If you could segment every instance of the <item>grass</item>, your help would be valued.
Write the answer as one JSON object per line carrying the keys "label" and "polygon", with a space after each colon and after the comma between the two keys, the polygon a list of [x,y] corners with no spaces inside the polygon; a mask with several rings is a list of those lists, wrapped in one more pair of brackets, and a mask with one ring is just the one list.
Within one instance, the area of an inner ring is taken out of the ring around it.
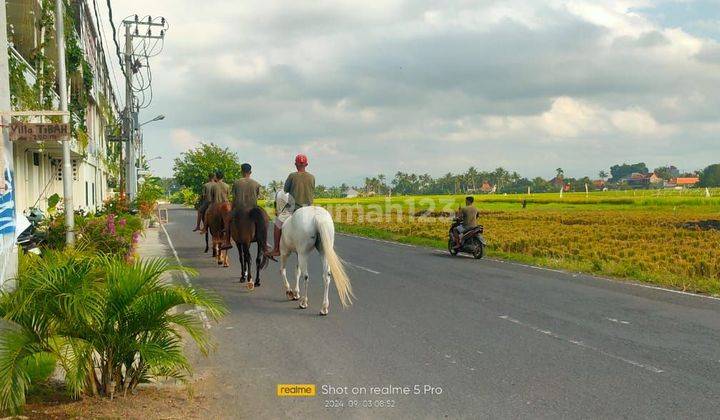
{"label": "grass", "polygon": [[[720,190],[709,190],[710,198],[703,189],[680,191],[616,191],[585,193],[514,195],[476,195],[476,205],[481,210],[480,222],[485,226],[490,256],[543,266],[636,280],[692,292],[720,295],[720,230],[698,222],[720,220]],[[447,196],[376,197],[345,199],[318,199],[315,204],[327,207],[332,212],[339,231],[365,236],[444,249],[447,243],[447,231],[451,222],[449,217],[465,198],[461,195]],[[526,202],[526,208],[521,205],[523,198]]]}

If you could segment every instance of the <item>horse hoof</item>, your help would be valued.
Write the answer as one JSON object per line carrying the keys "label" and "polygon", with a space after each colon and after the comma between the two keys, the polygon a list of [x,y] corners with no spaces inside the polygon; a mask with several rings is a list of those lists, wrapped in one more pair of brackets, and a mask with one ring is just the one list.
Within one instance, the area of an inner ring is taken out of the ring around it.
{"label": "horse hoof", "polygon": [[247,280],[243,277],[241,277],[239,281],[239,283],[245,283],[246,281]]}
{"label": "horse hoof", "polygon": [[254,283],[255,287],[259,287],[260,286],[260,282],[258,281],[257,281]]}
{"label": "horse hoof", "polygon": [[247,289],[249,290],[253,290],[255,286],[254,287],[254,283],[250,282],[248,282],[247,285]]}
{"label": "horse hoof", "polygon": [[323,316],[327,316],[329,312],[329,310],[325,308],[324,308],[320,311],[319,315]]}
{"label": "horse hoof", "polygon": [[297,301],[298,300],[300,299],[300,296],[298,292],[294,292],[293,290],[293,300]]}
{"label": "horse hoof", "polygon": [[292,291],[286,291],[286,295],[289,301],[290,300],[295,300],[294,296]]}
{"label": "horse hoof", "polygon": [[306,301],[302,301],[301,303],[300,301],[299,308],[301,309],[305,309],[309,306],[308,305]]}

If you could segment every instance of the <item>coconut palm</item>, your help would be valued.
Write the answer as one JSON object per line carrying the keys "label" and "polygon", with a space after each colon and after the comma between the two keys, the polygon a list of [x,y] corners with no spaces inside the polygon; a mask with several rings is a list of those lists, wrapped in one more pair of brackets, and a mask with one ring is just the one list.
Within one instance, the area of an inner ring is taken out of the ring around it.
{"label": "coconut palm", "polygon": [[[32,256],[22,256],[13,292],[0,292],[0,316],[3,320],[3,329],[0,333],[0,409],[16,412],[24,403],[30,379],[27,365],[39,355],[52,355],[65,374],[65,385],[76,396],[82,393],[111,396],[115,392],[126,392],[153,377],[162,376],[183,379],[190,373],[190,366],[183,352],[181,332],[186,332],[205,354],[212,349],[212,343],[204,326],[204,319],[217,320],[227,311],[219,298],[192,287],[170,283],[167,279],[169,271],[188,269],[171,266],[162,259],[143,260],[130,264],[117,257],[91,257],[74,251],[46,252],[43,258]],[[196,307],[203,311],[185,311]]]}

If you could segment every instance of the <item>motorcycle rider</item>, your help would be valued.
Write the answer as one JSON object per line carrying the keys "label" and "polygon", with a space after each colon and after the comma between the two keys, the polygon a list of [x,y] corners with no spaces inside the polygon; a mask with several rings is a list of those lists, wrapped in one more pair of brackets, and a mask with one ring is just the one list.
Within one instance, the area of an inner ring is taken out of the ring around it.
{"label": "motorcycle rider", "polygon": [[193,230],[193,232],[201,230],[201,221],[204,221],[204,215],[206,211],[210,204],[210,198],[211,190],[215,182],[215,172],[208,174],[208,180],[202,187],[202,193],[198,205],[197,215],[196,226]]}
{"label": "motorcycle rider", "polygon": [[315,183],[315,179],[313,175],[306,171],[308,164],[307,156],[303,154],[298,154],[295,159],[295,164],[297,172],[291,173],[286,180],[284,186],[284,191],[290,194],[290,198],[294,205],[290,203],[278,214],[274,224],[274,247],[272,251],[264,253],[271,258],[276,257],[280,255],[280,241],[282,233],[282,225],[292,214],[298,208],[312,205],[314,196]]}
{"label": "motorcycle rider", "polygon": [[474,198],[471,196],[467,196],[465,200],[466,206],[459,209],[456,215],[458,219],[462,221],[462,223],[458,223],[453,230],[453,237],[455,244],[454,249],[459,249],[461,246],[461,238],[463,233],[477,226],[477,220],[479,213],[477,209],[474,205]]}

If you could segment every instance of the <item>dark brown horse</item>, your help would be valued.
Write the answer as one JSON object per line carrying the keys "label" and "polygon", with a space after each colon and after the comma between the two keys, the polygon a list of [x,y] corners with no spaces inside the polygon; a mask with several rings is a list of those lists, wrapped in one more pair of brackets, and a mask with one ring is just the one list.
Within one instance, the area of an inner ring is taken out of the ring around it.
{"label": "dark brown horse", "polygon": [[231,206],[229,202],[212,203],[205,213],[205,240],[206,244],[205,253],[209,250],[208,234],[212,235],[212,256],[217,259],[217,264],[225,267],[229,267],[227,250],[221,250],[221,246],[224,236],[224,232],[225,220],[230,217],[231,210]]}
{"label": "dark brown horse", "polygon": [[[267,227],[269,222],[269,218],[265,210],[260,207],[255,207],[251,209],[237,209],[232,212],[231,219],[231,232],[232,238],[237,245],[241,267],[241,274],[240,283],[248,282],[248,288],[251,289],[260,285],[260,271],[268,264],[268,259],[264,254],[267,242]],[[257,243],[256,270],[256,275],[253,283],[251,272],[251,259],[250,246],[252,242]]]}

